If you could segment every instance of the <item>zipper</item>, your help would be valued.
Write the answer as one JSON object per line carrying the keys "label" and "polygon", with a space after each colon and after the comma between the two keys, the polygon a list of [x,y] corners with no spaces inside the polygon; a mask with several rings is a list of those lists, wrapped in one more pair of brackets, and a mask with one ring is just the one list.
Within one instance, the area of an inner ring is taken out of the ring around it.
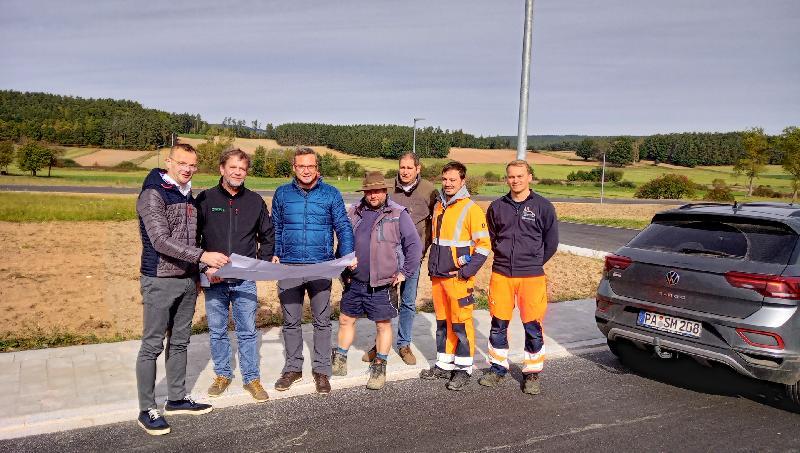
{"label": "zipper", "polygon": [[228,249],[227,247],[228,254],[230,257],[232,246],[232,240],[233,218],[233,199],[229,199],[229,216],[228,241]]}
{"label": "zipper", "polygon": [[[440,241],[441,237],[442,221],[447,208],[446,204],[439,202],[442,206],[442,211],[438,218],[436,222],[436,227],[435,238]],[[437,256],[435,261],[436,265],[436,270],[439,274],[439,261],[441,248],[442,246],[437,244],[436,251]]]}
{"label": "zipper", "polygon": [[[517,234],[513,234],[512,237],[512,242],[511,255],[509,265],[509,272],[512,277],[515,275],[513,270],[514,266],[514,252]],[[521,219],[519,215],[519,209],[512,205],[515,210],[515,214],[516,222],[518,229],[518,233],[521,229]]]}

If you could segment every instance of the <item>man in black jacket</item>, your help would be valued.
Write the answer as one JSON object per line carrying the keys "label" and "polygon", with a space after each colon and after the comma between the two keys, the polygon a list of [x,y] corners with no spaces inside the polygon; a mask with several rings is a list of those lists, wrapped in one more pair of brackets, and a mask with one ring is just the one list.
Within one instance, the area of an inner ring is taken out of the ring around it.
{"label": "man in black jacket", "polygon": [[525,332],[524,360],[522,370],[525,377],[522,391],[528,394],[537,394],[541,391],[538,377],[543,368],[545,350],[542,325],[547,306],[547,288],[543,266],[556,252],[558,244],[557,218],[553,204],[531,190],[532,172],[526,161],[516,160],[509,163],[506,168],[506,179],[510,190],[507,195],[491,203],[487,211],[487,222],[494,255],[489,291],[489,307],[492,318],[489,345],[491,368],[478,380],[481,385],[493,387],[503,380],[509,368],[507,330],[516,300]]}
{"label": "man in black jacket", "polygon": [[[200,193],[197,199],[198,209],[198,233],[203,250],[219,251],[227,255],[234,254],[270,261],[274,252],[274,234],[269,212],[261,196],[245,188],[244,183],[250,164],[250,157],[239,148],[223,152],[220,158],[220,184]],[[255,322],[258,305],[255,281],[215,278],[216,267],[204,269],[211,285],[205,289],[206,310],[210,336],[210,347],[216,378],[208,390],[209,397],[218,397],[226,390],[234,376],[230,365],[232,353],[227,331],[229,311],[231,307],[237,336],[240,366],[244,387],[256,401],[268,401],[268,395],[260,383],[258,341]]]}

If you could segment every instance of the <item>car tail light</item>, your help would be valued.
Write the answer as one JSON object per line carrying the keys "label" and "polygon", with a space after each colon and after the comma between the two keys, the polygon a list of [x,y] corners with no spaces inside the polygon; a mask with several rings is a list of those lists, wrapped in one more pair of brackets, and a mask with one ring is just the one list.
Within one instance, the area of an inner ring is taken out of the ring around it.
{"label": "car tail light", "polygon": [[752,274],[732,271],[726,273],[725,277],[729,284],[735,287],[749,289],[757,292],[766,297],[775,298],[800,300],[800,277],[788,277],[772,275],[756,274]]}
{"label": "car tail light", "polygon": [[757,347],[773,349],[784,349],[784,343],[781,337],[774,333],[749,329],[737,328],[736,331],[741,338],[749,345]]}
{"label": "car tail light", "polygon": [[597,310],[601,312],[606,312],[614,304],[610,298],[597,294],[596,297],[596,302]]}
{"label": "car tail light", "polygon": [[624,270],[632,264],[632,260],[627,257],[614,254],[610,254],[605,257],[605,271],[610,271],[614,269]]}

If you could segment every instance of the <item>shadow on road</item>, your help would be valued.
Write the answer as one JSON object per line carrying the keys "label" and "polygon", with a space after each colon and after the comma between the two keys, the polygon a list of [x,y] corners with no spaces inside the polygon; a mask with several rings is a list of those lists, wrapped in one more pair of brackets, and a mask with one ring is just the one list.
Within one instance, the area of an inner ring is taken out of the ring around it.
{"label": "shadow on road", "polygon": [[[723,365],[704,366],[684,354],[672,359],[659,359],[652,351],[642,350],[627,342],[619,342],[619,361],[632,372],[642,377],[669,385],[700,393],[745,398],[758,403],[795,413],[800,413],[800,406],[796,405],[785,396],[783,385],[754,379],[742,375]],[[608,363],[588,355],[583,358],[593,361],[606,370]]]}

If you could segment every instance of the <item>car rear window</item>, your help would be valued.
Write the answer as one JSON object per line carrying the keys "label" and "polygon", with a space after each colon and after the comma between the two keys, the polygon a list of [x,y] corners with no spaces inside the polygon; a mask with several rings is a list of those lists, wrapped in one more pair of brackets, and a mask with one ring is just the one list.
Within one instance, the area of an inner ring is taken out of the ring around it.
{"label": "car rear window", "polygon": [[797,239],[797,234],[787,226],[777,223],[763,224],[738,220],[734,221],[726,221],[718,219],[682,219],[655,221],[632,240],[628,247],[677,253],[729,258],[776,264],[788,264]]}

